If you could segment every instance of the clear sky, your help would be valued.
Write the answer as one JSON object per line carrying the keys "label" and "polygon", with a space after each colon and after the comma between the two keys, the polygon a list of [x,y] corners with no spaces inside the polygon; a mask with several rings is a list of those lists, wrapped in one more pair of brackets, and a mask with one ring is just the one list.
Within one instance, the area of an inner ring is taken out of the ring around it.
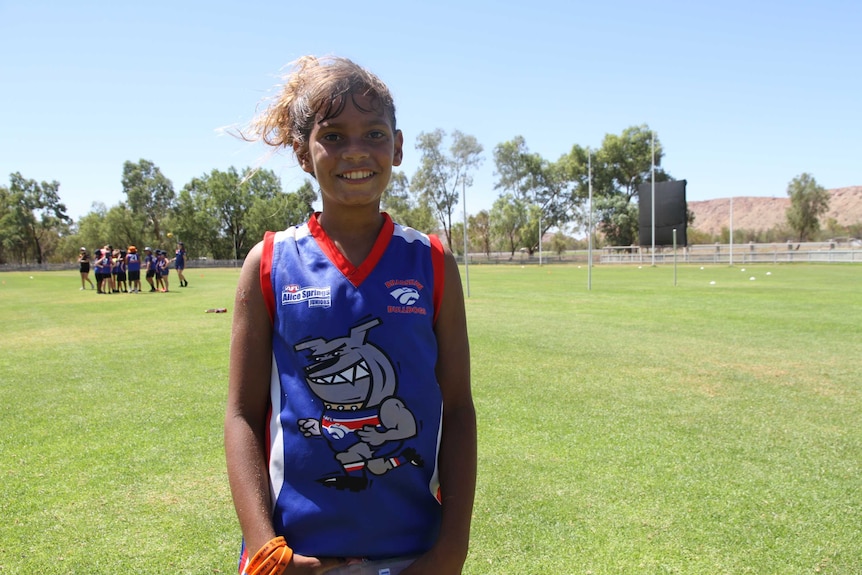
{"label": "clear sky", "polygon": [[[304,54],[335,54],[349,57],[378,74],[393,90],[405,141],[404,172],[411,178],[417,167],[416,135],[439,128],[474,135],[484,148],[485,160],[466,196],[469,214],[489,208],[496,197],[493,148],[521,134],[531,151],[555,161],[575,144],[598,148],[606,134],[647,123],[666,150],[663,166],[674,178],[687,180],[689,201],[738,196],[786,196],[787,183],[805,171],[828,189],[862,184],[862,4],[859,0],[779,1],[726,0],[721,2],[606,0],[586,3],[569,0],[475,0],[312,2],[281,0],[201,0],[93,1],[0,0],[0,183],[7,186],[12,172],[40,181],[59,181],[61,198],[75,220],[90,211],[93,201],[112,207],[125,199],[120,181],[124,161],[152,160],[179,190],[192,179],[219,168],[256,166],[266,151],[220,132],[218,128],[245,123],[276,82],[284,65]],[[285,191],[294,191],[306,178],[289,155],[271,158],[263,165],[280,175]]]}

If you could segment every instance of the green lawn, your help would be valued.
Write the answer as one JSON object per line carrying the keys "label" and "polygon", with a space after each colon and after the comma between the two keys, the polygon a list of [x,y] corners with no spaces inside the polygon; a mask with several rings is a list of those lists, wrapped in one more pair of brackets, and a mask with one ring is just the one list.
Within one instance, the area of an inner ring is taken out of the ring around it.
{"label": "green lawn", "polygon": [[[586,266],[471,266],[467,307],[472,349],[474,393],[479,417],[479,478],[468,574],[784,574],[862,573],[862,266],[680,266],[675,287],[672,266],[594,267],[589,291]],[[190,287],[167,294],[104,295],[80,291],[76,272],[0,273],[0,574],[234,573],[239,535],[225,476],[221,432],[233,294],[239,270],[190,270]],[[228,307],[228,314],[203,314],[211,307]]]}

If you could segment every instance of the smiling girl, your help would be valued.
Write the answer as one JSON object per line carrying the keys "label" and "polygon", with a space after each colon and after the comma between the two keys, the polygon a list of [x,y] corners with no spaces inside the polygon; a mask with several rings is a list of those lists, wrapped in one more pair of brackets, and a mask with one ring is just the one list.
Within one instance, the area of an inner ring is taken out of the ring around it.
{"label": "smiling girl", "polygon": [[228,474],[244,541],[239,573],[295,573],[441,575],[460,573],[467,554],[476,472],[476,422],[470,387],[469,349],[462,288],[456,260],[437,238],[398,224],[380,210],[380,198],[403,155],[403,136],[396,126],[394,101],[387,87],[376,76],[347,59],[303,57],[296,62],[277,99],[266,108],[242,137],[293,152],[302,169],[317,179],[324,208],[303,224],[268,234],[250,251],[241,270],[232,329],[225,439]]}

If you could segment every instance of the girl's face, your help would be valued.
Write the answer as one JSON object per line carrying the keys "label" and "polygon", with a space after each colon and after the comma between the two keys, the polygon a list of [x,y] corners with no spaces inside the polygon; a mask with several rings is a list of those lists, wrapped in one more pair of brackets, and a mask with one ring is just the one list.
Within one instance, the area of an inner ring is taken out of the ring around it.
{"label": "girl's face", "polygon": [[394,130],[385,112],[376,111],[371,98],[367,96],[347,95],[344,108],[338,116],[316,122],[309,137],[308,151],[299,158],[302,169],[315,176],[319,184],[325,209],[333,206],[355,207],[377,204],[390,179],[393,166],[400,166],[403,155],[403,137],[400,131]]}

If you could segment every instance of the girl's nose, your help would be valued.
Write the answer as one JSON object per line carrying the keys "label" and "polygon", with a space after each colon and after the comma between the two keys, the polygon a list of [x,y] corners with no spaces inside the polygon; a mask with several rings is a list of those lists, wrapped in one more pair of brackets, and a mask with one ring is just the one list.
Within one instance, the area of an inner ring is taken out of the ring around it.
{"label": "girl's nose", "polygon": [[355,140],[351,140],[345,148],[344,147],[343,157],[348,160],[354,161],[367,158],[369,155],[366,145],[361,141]]}

